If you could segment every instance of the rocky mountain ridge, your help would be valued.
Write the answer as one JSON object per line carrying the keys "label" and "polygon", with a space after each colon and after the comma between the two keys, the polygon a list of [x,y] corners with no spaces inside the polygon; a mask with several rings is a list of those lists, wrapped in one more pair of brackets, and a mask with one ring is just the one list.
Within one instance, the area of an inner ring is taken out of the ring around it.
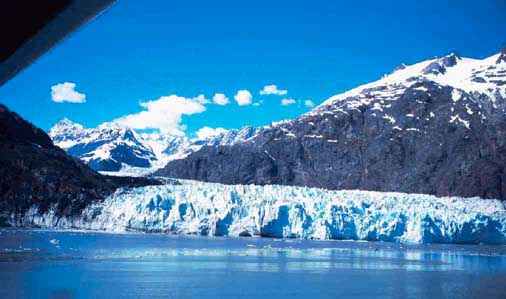
{"label": "rocky mountain ridge", "polygon": [[230,184],[276,184],[321,187],[331,189],[353,189],[433,194],[440,196],[455,196],[505,199],[506,193],[506,49],[484,59],[463,58],[455,53],[439,58],[434,58],[409,66],[402,65],[393,72],[379,80],[332,97],[311,111],[292,121],[286,121],[259,131],[255,137],[243,143],[230,146],[206,147],[182,159],[171,161],[156,174],[172,177]]}

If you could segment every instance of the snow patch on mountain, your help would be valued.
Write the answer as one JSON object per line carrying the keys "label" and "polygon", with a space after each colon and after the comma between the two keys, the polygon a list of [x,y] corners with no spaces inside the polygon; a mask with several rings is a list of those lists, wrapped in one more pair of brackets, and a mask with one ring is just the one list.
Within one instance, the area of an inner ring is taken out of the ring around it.
{"label": "snow patch on mountain", "polygon": [[485,200],[478,198],[439,197],[417,194],[387,193],[347,190],[335,191],[313,188],[272,185],[263,186],[249,185],[226,185],[182,180],[182,185],[151,186],[127,190],[118,191],[103,202],[87,207],[79,218],[58,218],[52,211],[42,216],[33,208],[24,219],[25,224],[33,224],[49,228],[72,228],[114,231],[155,231],[188,234],[223,236],[258,236],[283,238],[367,240],[409,243],[473,243],[506,244],[506,209],[504,203],[498,200]]}

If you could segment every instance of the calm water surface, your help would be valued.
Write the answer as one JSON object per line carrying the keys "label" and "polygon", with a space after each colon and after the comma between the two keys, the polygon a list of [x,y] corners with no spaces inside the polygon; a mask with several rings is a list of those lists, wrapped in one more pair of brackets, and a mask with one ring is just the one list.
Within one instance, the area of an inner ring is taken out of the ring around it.
{"label": "calm water surface", "polygon": [[0,298],[236,298],[506,298],[506,246],[439,245],[409,246],[387,243],[286,240],[251,238],[222,238],[179,236],[156,234],[120,234],[0,229]]}

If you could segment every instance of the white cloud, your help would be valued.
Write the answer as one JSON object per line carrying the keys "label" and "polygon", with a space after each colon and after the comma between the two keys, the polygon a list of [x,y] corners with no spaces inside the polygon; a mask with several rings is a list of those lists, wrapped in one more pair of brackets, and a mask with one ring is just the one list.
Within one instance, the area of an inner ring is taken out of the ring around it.
{"label": "white cloud", "polygon": [[286,106],[291,105],[296,103],[296,100],[291,98],[285,98],[281,100],[281,104],[282,106]]}
{"label": "white cloud", "polygon": [[206,107],[202,103],[202,97],[190,98],[181,97],[176,95],[159,97],[159,99],[140,103],[144,110],[137,113],[124,116],[115,120],[118,123],[134,129],[157,129],[163,132],[178,135],[184,135],[185,126],[181,124],[182,116],[196,114],[206,111]]}
{"label": "white cloud", "polygon": [[207,126],[200,128],[196,133],[198,139],[204,139],[210,137],[215,136],[221,133],[223,133],[227,131],[226,129],[220,127],[216,128],[212,128]]}
{"label": "white cloud", "polygon": [[206,105],[204,104],[208,104],[210,103],[210,99],[209,101],[203,94],[202,94],[198,95],[199,96],[193,98],[194,101],[201,104]]}
{"label": "white cloud", "polygon": [[75,90],[76,84],[71,82],[65,82],[63,83],[57,84],[51,87],[51,93],[52,101],[58,103],[68,102],[71,103],[86,103],[86,95]]}
{"label": "white cloud", "polygon": [[252,102],[252,94],[247,90],[238,90],[234,98],[240,107],[241,106],[250,105]]}
{"label": "white cloud", "polygon": [[215,104],[223,106],[229,104],[230,102],[228,98],[222,93],[215,93],[215,95],[213,97],[213,101]]}
{"label": "white cloud", "polygon": [[277,86],[278,85],[273,84],[272,85],[268,85],[264,86],[262,90],[259,93],[262,95],[286,95],[288,91],[286,90],[279,90]]}
{"label": "white cloud", "polygon": [[304,103],[305,106],[310,108],[313,107],[314,107],[314,102],[311,100],[305,100]]}

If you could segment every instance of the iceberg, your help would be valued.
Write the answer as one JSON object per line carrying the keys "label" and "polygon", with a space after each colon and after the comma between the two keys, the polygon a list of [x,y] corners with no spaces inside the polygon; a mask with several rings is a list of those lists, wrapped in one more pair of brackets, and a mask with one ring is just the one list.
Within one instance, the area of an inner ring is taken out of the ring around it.
{"label": "iceberg", "polygon": [[23,218],[22,225],[35,225],[46,228],[99,230],[119,232],[126,231],[158,232],[220,236],[257,236],[279,238],[286,238],[383,241],[403,243],[467,243],[506,244],[506,208],[504,203],[498,200],[474,198],[438,197],[429,195],[349,190],[333,191],[315,188],[272,185],[263,186],[251,185],[228,185],[190,181],[181,181],[182,185],[163,185],[119,190],[101,202],[86,207],[80,215],[72,218],[59,217],[52,211],[40,215],[34,207]]}

